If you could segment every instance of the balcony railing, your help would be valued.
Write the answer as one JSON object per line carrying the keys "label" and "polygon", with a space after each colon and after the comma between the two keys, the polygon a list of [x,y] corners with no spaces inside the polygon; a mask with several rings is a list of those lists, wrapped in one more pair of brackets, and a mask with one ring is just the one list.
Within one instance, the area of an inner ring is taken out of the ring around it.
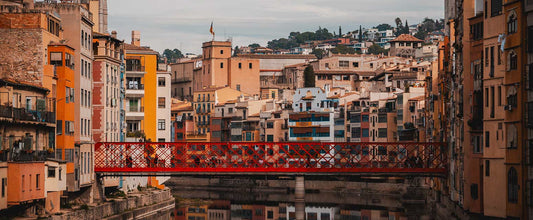
{"label": "balcony railing", "polygon": [[145,72],[145,68],[144,66],[136,65],[127,65],[126,70],[126,71],[131,72]]}
{"label": "balcony railing", "polygon": [[144,89],[144,85],[140,83],[135,83],[137,82],[132,83],[132,81],[131,81],[127,83],[126,89],[133,90],[142,90]]}
{"label": "balcony railing", "polygon": [[39,151],[16,149],[12,149],[8,150],[0,150],[0,161],[14,162],[35,161],[44,161],[49,158],[55,158],[56,154],[52,151]]}
{"label": "balcony railing", "polygon": [[55,112],[48,111],[44,111],[28,110],[24,108],[14,108],[10,106],[0,106],[0,117],[11,118],[15,120],[24,121],[44,122],[49,123],[55,123],[56,121]]}
{"label": "balcony railing", "polygon": [[144,108],[142,105],[141,107],[137,106],[130,106],[129,108],[129,112],[144,112]]}

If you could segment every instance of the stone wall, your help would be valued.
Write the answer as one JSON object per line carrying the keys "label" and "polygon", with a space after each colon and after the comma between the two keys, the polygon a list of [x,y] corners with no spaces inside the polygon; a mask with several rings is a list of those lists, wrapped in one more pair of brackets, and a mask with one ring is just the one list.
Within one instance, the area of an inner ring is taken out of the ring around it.
{"label": "stone wall", "polygon": [[162,213],[166,213],[165,211],[173,209],[175,201],[169,189],[163,190],[154,190],[147,193],[139,194],[131,194],[126,198],[112,199],[112,201],[99,205],[93,207],[89,207],[87,210],[81,209],[60,215],[55,215],[50,218],[56,220],[79,219],[157,219],[165,219],[169,216],[158,216]]}
{"label": "stone wall", "polygon": [[0,29],[0,78],[6,78],[15,80],[21,82],[31,83],[37,85],[42,85],[43,67],[43,60],[44,48],[42,38],[43,40],[43,31],[40,29]]}

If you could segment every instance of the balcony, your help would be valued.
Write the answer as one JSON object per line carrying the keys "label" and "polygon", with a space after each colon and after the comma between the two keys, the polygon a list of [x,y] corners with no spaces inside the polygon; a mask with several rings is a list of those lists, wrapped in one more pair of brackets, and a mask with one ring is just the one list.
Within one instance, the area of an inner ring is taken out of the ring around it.
{"label": "balcony", "polygon": [[144,119],[144,107],[140,106],[142,107],[134,106],[130,106],[127,112],[126,111],[126,116],[127,120],[140,120]]}
{"label": "balcony", "polygon": [[29,109],[23,108],[14,108],[10,106],[9,106],[4,105],[0,106],[0,117],[6,118],[10,118],[16,121],[28,121],[37,122],[52,123],[56,123],[56,121],[55,112],[47,111],[27,110]]}
{"label": "balcony", "polygon": [[178,77],[180,78],[176,78],[171,82],[176,83],[183,83],[192,82],[192,77]]}
{"label": "balcony", "polygon": [[143,97],[144,95],[144,85],[136,81],[129,81],[128,83],[127,81],[126,91],[125,93],[127,97]]}
{"label": "balcony", "polygon": [[52,151],[37,151],[11,148],[10,150],[0,150],[0,161],[3,162],[23,162],[40,161],[44,161],[50,158],[52,159],[55,158],[55,153]]}

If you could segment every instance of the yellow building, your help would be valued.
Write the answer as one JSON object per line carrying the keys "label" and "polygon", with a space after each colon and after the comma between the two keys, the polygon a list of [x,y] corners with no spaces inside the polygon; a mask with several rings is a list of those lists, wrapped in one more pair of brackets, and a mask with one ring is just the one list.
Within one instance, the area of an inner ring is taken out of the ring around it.
{"label": "yellow building", "polygon": [[[241,96],[246,94],[236,90],[229,87],[210,87],[194,92],[193,99],[193,118],[195,126],[194,133],[198,135],[206,135],[210,132],[209,128],[210,122],[211,117],[214,116],[214,112],[216,104],[224,103],[230,100],[234,100]],[[191,136],[191,138],[199,139],[198,138]]]}
{"label": "yellow building", "polygon": [[141,138],[152,141],[157,141],[157,123],[156,112],[158,107],[157,86],[157,59],[158,53],[146,47],[140,47],[140,33],[137,31],[132,31],[132,44],[125,44],[126,74],[126,102],[125,106],[126,110],[127,136],[127,141],[137,141]]}

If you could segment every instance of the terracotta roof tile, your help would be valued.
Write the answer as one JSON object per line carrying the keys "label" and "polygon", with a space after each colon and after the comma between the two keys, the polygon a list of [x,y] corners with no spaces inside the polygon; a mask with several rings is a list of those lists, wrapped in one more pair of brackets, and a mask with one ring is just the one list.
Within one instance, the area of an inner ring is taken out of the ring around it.
{"label": "terracotta roof tile", "polygon": [[399,36],[398,37],[391,41],[389,42],[423,42],[423,41],[409,34],[403,34]]}

